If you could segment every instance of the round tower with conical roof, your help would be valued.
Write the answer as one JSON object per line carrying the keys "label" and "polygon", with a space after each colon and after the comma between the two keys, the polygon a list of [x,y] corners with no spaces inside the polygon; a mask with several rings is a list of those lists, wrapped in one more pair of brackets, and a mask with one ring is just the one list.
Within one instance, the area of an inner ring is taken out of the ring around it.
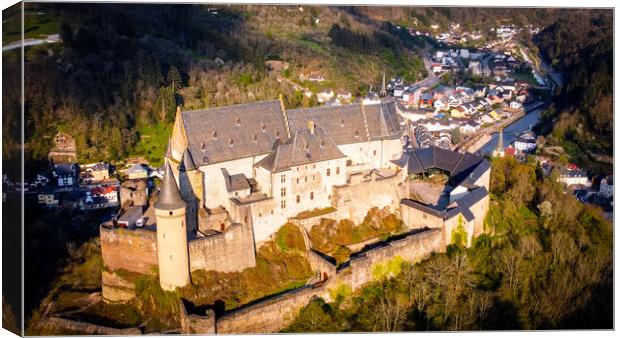
{"label": "round tower with conical roof", "polygon": [[173,290],[177,287],[182,287],[190,283],[190,279],[186,219],[186,203],[182,198],[173,174],[169,161],[166,161],[166,168],[158,199],[154,205],[157,228],[157,245],[159,268],[159,278],[162,289],[167,290]]}

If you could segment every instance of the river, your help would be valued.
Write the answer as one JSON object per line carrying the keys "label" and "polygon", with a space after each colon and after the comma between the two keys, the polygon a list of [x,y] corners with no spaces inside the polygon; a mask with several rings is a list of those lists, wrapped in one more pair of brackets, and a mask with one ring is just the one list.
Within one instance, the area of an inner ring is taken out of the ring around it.
{"label": "river", "polygon": [[[540,121],[541,115],[546,106],[541,107],[531,111],[521,118],[503,129],[503,145],[506,147],[515,140],[523,132],[535,126]],[[488,142],[479,150],[481,154],[490,154],[496,148],[499,137],[499,133],[495,133],[491,135],[491,140]]]}

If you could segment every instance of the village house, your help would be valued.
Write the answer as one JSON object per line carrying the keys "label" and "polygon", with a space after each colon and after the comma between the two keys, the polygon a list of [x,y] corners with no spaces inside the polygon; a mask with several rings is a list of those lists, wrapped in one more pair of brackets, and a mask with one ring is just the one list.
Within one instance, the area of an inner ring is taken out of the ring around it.
{"label": "village house", "polygon": [[53,177],[56,182],[58,187],[64,188],[68,188],[72,187],[78,183],[79,167],[76,163],[59,163],[54,165],[52,172]]}
{"label": "village house", "polygon": [[573,165],[568,164],[565,168],[561,169],[559,174],[558,181],[564,183],[568,187],[575,185],[590,186],[590,182],[588,178],[586,170],[582,170]]}
{"label": "village house", "polygon": [[318,93],[317,94],[317,98],[318,102],[323,103],[327,102],[335,96],[334,92],[330,89],[331,90],[325,90]]}
{"label": "village house", "polygon": [[138,179],[144,179],[148,177],[148,169],[142,164],[135,164],[125,171],[125,172],[129,180]]}

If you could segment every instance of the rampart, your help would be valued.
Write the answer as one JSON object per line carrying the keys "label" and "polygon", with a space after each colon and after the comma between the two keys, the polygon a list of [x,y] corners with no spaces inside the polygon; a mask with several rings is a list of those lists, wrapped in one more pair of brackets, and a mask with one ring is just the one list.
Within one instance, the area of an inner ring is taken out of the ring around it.
{"label": "rampart", "polygon": [[104,224],[100,226],[101,248],[103,263],[106,268],[111,271],[121,269],[142,274],[151,274],[155,271],[153,268],[158,266],[156,233],[153,231],[141,229],[130,230],[121,228],[115,228],[110,224]]}
{"label": "rampart", "polygon": [[388,177],[381,177],[373,172],[365,178],[351,176],[349,184],[334,188],[332,205],[339,210],[334,214],[329,215],[337,220],[344,219],[348,219],[357,224],[362,223],[370,206],[380,208],[389,207],[391,212],[399,213],[399,205],[400,201],[405,195],[405,185],[401,183],[402,177],[400,172]]}
{"label": "rampart", "polygon": [[223,232],[191,240],[188,244],[189,248],[190,270],[212,270],[224,272],[232,272],[241,271],[246,268],[256,266],[256,259],[254,243],[251,225],[237,223],[232,225]]}
{"label": "rampart", "polygon": [[[259,300],[227,313],[214,320],[215,333],[222,334],[245,333],[266,333],[277,332],[289,325],[301,309],[314,297],[321,297],[330,301],[330,292],[340,284],[345,283],[355,290],[373,280],[373,269],[375,265],[384,263],[398,256],[407,261],[416,262],[428,257],[431,253],[445,250],[445,242],[443,238],[441,229],[424,229],[403,234],[391,240],[374,244],[353,255],[349,261],[337,268],[334,261],[328,257],[313,250],[309,250],[308,257],[312,267],[322,277],[320,282]],[[187,320],[187,312],[182,308],[181,313],[183,325],[183,333],[195,333],[206,334],[214,332],[211,323],[206,316],[202,316],[203,321],[195,317],[191,320]]]}

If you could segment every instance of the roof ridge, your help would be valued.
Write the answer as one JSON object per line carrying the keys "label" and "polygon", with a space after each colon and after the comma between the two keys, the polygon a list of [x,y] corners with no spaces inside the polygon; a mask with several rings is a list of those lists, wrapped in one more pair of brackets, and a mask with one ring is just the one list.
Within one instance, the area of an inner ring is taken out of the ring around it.
{"label": "roof ridge", "polygon": [[465,153],[462,153],[460,157],[459,158],[459,159],[450,172],[451,175],[454,171],[459,165],[462,161],[465,155]]}
{"label": "roof ridge", "polygon": [[233,107],[246,106],[260,104],[272,103],[279,102],[278,98],[273,100],[268,100],[249,102],[237,104],[228,105],[220,106],[216,106],[203,109],[198,109],[182,111],[181,114],[188,113],[200,112],[218,109],[228,108]]}

